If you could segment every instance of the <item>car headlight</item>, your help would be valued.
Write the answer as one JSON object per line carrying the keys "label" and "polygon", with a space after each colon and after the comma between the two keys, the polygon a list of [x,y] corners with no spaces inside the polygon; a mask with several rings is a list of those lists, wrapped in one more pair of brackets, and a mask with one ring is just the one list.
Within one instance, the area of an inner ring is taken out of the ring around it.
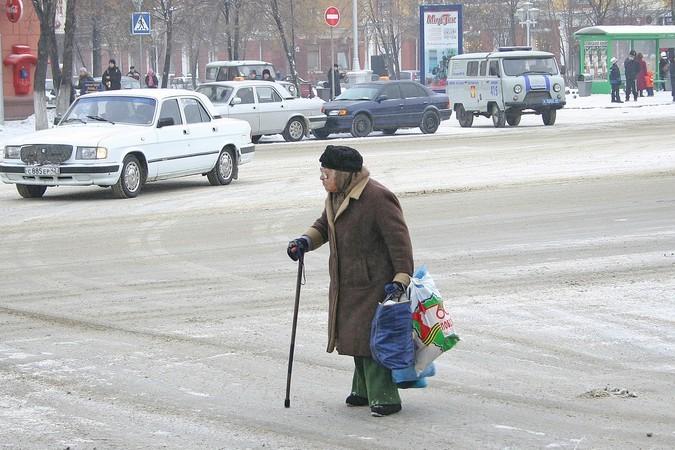
{"label": "car headlight", "polygon": [[560,84],[556,83],[553,86],[553,90],[556,92],[560,92],[561,90],[562,89]]}
{"label": "car headlight", "polygon": [[516,84],[513,89],[514,91],[514,93],[519,94],[522,92],[522,86],[518,84]]}
{"label": "car headlight", "polygon": [[4,159],[19,159],[20,157],[20,153],[21,147],[19,146],[6,146],[4,149]]}
{"label": "car headlight", "polygon": [[108,150],[104,147],[77,147],[76,155],[76,159],[84,160],[88,160],[103,159],[107,158]]}
{"label": "car headlight", "polygon": [[328,115],[331,116],[345,116],[349,113],[347,109],[341,109],[337,110],[332,110],[328,112]]}

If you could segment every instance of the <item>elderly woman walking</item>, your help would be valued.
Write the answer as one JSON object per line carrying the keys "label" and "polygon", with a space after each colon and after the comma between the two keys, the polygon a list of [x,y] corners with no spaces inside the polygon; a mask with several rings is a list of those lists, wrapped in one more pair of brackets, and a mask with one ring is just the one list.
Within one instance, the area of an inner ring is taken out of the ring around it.
{"label": "elderly woman walking", "polygon": [[413,268],[412,244],[400,205],[395,195],[381,184],[369,177],[369,172],[362,164],[362,156],[354,148],[328,145],[321,157],[321,181],[328,194],[322,215],[302,236],[289,242],[287,253],[293,260],[297,260],[300,253],[314,250],[327,242],[330,247],[329,270],[330,280],[328,318],[328,353],[337,349],[339,354],[353,356],[355,365],[351,393],[345,400],[348,406],[370,406],[371,414],[380,417],[401,411],[401,402],[396,384],[392,380],[391,371],[377,364],[372,358],[369,345],[371,325],[377,305],[386,294],[403,292],[409,283]]}

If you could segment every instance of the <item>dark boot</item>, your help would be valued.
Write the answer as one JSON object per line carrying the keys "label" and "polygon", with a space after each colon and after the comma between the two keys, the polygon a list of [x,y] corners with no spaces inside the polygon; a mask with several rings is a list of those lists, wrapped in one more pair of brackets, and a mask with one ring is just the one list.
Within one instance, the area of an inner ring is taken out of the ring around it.
{"label": "dark boot", "polygon": [[393,414],[399,412],[402,408],[400,404],[392,404],[388,405],[375,405],[371,406],[371,415],[375,417],[381,417]]}
{"label": "dark boot", "polygon": [[349,406],[367,406],[369,403],[368,399],[364,397],[356,395],[357,394],[351,393],[346,399],[346,404]]}

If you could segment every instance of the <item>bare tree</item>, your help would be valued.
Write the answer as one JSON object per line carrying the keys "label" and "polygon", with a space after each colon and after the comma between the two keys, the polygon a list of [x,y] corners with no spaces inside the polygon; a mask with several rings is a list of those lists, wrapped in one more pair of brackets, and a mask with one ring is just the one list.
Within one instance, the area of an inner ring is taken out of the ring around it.
{"label": "bare tree", "polygon": [[76,18],[75,13],[77,0],[67,0],[64,43],[63,65],[61,82],[58,91],[58,95],[56,105],[56,111],[57,115],[64,113],[69,106],[73,87],[72,83],[74,38],[76,26]]}
{"label": "bare tree", "polygon": [[376,46],[380,48],[383,55],[387,71],[391,76],[397,79],[400,77],[400,63],[399,59],[400,41],[399,31],[396,23],[400,13],[394,1],[369,0],[366,4],[366,12],[368,21],[373,27],[375,31],[376,41]]}
{"label": "bare tree", "polygon": [[243,7],[243,0],[221,0],[220,5],[220,10],[224,20],[228,57],[233,60],[240,59],[240,51],[242,42],[241,25],[241,14]]}
{"label": "bare tree", "polygon": [[613,6],[615,6],[616,0],[586,0],[590,9],[588,13],[589,18],[593,25],[603,25],[609,13]]}
{"label": "bare tree", "polygon": [[517,16],[517,11],[520,5],[520,0],[505,0],[504,4],[508,18],[510,34],[510,42],[513,46],[517,45],[516,38],[518,21]]}
{"label": "bare tree", "polygon": [[177,9],[173,0],[157,0],[155,10],[163,24],[165,36],[165,51],[164,64],[162,72],[161,87],[166,88],[168,84],[171,62],[171,55],[173,48],[174,17],[174,13]]}
{"label": "bare tree", "polygon": [[289,36],[286,21],[282,16],[282,11],[290,11],[290,5],[280,4],[280,0],[270,0],[269,3],[271,10],[269,13],[272,20],[275,25],[283,46],[289,66],[290,75],[293,83],[297,86],[298,84],[298,77],[295,58],[295,46]]}
{"label": "bare tree", "polygon": [[48,125],[46,110],[45,83],[51,43],[51,35],[54,31],[55,13],[56,12],[54,0],[31,0],[40,24],[40,35],[38,43],[38,59],[35,71],[34,87],[34,107],[36,119],[35,124],[36,130],[47,129]]}

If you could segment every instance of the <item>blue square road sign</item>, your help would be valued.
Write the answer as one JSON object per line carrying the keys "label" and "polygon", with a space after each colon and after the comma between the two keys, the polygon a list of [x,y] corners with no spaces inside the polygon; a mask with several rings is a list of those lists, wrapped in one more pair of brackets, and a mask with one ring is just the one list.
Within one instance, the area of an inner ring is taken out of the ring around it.
{"label": "blue square road sign", "polygon": [[151,17],[149,12],[136,12],[132,13],[131,24],[131,35],[151,35]]}

